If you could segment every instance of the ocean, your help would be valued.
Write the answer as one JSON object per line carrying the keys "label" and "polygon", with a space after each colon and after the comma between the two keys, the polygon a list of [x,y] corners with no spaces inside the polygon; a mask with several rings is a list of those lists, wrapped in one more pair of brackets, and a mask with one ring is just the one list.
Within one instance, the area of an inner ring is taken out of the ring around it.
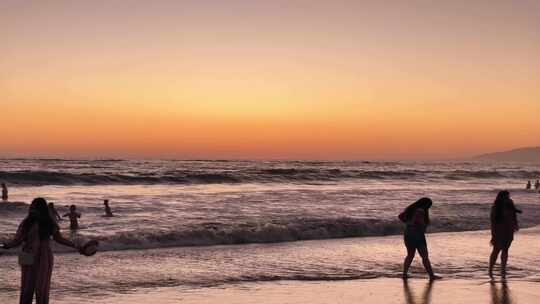
{"label": "ocean", "polygon": [[[538,229],[534,227],[540,224],[540,193],[525,190],[526,181],[540,179],[540,164],[464,162],[279,161],[129,160],[0,159],[0,181],[7,183],[10,191],[9,203],[0,204],[0,241],[14,233],[27,212],[29,202],[35,197],[41,196],[54,203],[60,214],[67,213],[67,205],[75,204],[81,214],[79,235],[100,240],[100,252],[94,257],[83,257],[62,246],[55,246],[57,257],[53,281],[53,292],[56,297],[74,297],[83,290],[83,296],[90,298],[157,288],[172,287],[190,291],[243,282],[344,280],[399,277],[403,255],[401,235],[403,226],[396,216],[408,205],[424,195],[433,199],[428,241],[439,255],[433,259],[436,270],[447,277],[484,277],[489,241],[489,210],[498,190],[509,190],[516,204],[524,212],[519,218],[524,237],[538,245]],[[15,251],[0,255],[0,294],[10,299],[18,293],[19,274]],[[510,262],[510,272],[517,278],[537,280],[540,267],[537,257],[525,254],[518,264]],[[115,218],[104,217],[103,199],[109,199]],[[465,248],[454,248],[446,243],[447,238],[466,244]],[[68,219],[60,222],[64,235],[69,236]],[[532,245],[522,251],[540,249]]]}

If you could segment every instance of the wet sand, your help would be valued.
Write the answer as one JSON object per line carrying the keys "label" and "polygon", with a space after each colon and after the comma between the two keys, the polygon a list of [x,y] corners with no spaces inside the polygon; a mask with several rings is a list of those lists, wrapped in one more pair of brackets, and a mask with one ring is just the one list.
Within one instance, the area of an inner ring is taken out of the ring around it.
{"label": "wet sand", "polygon": [[[540,282],[514,281],[510,280],[506,283],[477,280],[441,280],[430,284],[427,280],[418,279],[410,280],[406,283],[399,279],[383,279],[324,282],[296,282],[292,281],[240,284],[223,288],[216,287],[189,291],[181,291],[176,288],[161,288],[150,292],[119,295],[110,298],[96,299],[87,303],[143,304],[150,303],[170,304],[175,303],[199,304],[204,303],[232,303],[245,304],[266,303],[271,304],[292,303],[299,304],[346,303],[425,304],[429,303],[446,304],[470,303],[503,304],[528,304],[538,303],[540,296]],[[77,299],[66,298],[57,303],[75,303]]]}
{"label": "wet sand", "polygon": [[[402,236],[339,239],[269,244],[258,244],[226,246],[186,247],[101,252],[91,258],[72,253],[56,254],[51,297],[52,303],[60,304],[85,303],[107,304],[112,303],[277,303],[408,303],[522,303],[540,303],[540,265],[538,259],[540,248],[540,226],[519,231],[510,252],[508,283],[491,284],[487,276],[487,261],[489,254],[489,231],[442,233],[429,234],[430,255],[436,272],[446,278],[429,285],[418,257],[412,265],[412,277],[407,285],[399,278],[404,254]],[[13,253],[0,257],[0,304],[14,304],[18,302],[20,271],[15,257]]]}

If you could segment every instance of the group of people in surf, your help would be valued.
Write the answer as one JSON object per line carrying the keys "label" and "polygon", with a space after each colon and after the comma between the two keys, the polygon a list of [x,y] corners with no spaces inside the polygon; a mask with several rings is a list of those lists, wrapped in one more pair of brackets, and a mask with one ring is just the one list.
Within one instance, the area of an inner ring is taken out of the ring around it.
{"label": "group of people in surf", "polygon": [[[497,196],[491,208],[490,218],[491,228],[491,242],[492,250],[489,259],[488,275],[493,280],[493,269],[500,253],[501,257],[501,277],[506,280],[506,269],[508,258],[508,251],[514,239],[514,235],[519,229],[517,214],[523,212],[517,209],[508,191],[500,191]],[[421,257],[424,267],[429,276],[430,280],[434,280],[442,278],[435,274],[433,270],[430,262],[425,234],[426,229],[430,223],[429,210],[434,202],[429,198],[425,197],[408,206],[398,217],[401,221],[405,223],[404,237],[404,241],[407,253],[403,263],[403,279],[407,279],[410,266],[417,251]]]}
{"label": "group of people in surf", "polygon": [[[48,206],[51,217],[57,222],[61,221],[63,217],[68,217],[70,221],[70,229],[75,230],[79,229],[78,219],[81,218],[81,213],[77,211],[76,205],[69,205],[69,211],[61,217],[57,211],[52,201]],[[111,208],[109,204],[109,200],[105,198],[104,203],[105,217],[113,217],[114,215]]]}
{"label": "group of people in surf", "polygon": [[[22,304],[31,304],[35,293],[37,303],[44,304],[48,303],[53,265],[53,255],[50,245],[51,238],[60,244],[77,249],[83,255],[93,255],[97,250],[97,242],[93,241],[82,243],[67,239],[62,236],[57,220],[61,217],[55,212],[51,212],[51,209],[44,198],[36,198],[31,203],[27,216],[21,223],[13,239],[2,244],[2,249],[9,249],[22,245],[22,252],[18,259],[22,272],[20,302]],[[425,234],[426,230],[430,223],[429,210],[433,203],[430,198],[424,197],[409,206],[399,215],[399,219],[405,223],[404,236],[404,241],[407,252],[403,265],[403,278],[407,280],[410,266],[417,251],[421,257],[423,264],[430,280],[442,278],[435,274],[430,262]],[[501,275],[505,279],[508,253],[514,234],[519,228],[516,215],[522,212],[515,207],[508,191],[500,191],[497,196],[491,209],[491,244],[493,248],[489,260],[489,276],[493,279],[493,269],[500,252],[501,254]],[[75,206],[70,206],[70,212],[66,214],[70,219],[72,228],[78,227],[77,220],[80,216]],[[105,201],[106,213],[112,215],[107,201]]]}
{"label": "group of people in surf", "polygon": [[[537,179],[534,185],[534,190],[539,191],[540,191],[540,180]],[[532,190],[533,185],[532,184],[530,180],[528,180],[526,186],[526,190]]]}

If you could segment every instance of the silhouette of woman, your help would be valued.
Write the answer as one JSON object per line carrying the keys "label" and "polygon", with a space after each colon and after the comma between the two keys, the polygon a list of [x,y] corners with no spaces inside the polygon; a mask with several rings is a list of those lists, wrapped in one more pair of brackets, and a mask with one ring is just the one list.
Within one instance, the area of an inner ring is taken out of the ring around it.
{"label": "silhouette of woman", "polygon": [[432,199],[424,197],[407,207],[399,216],[400,220],[406,223],[406,227],[404,233],[404,240],[407,251],[407,255],[405,258],[403,268],[403,278],[408,279],[408,271],[417,250],[420,255],[425,269],[429,276],[430,280],[442,278],[434,274],[430,263],[425,235],[426,229],[430,222],[429,217],[429,209],[432,205]]}
{"label": "silhouette of woman", "polygon": [[51,278],[53,267],[53,254],[51,250],[49,242],[51,237],[60,244],[74,248],[76,247],[74,243],[66,239],[60,234],[58,225],[51,217],[46,200],[42,198],[36,198],[31,203],[27,217],[21,223],[13,240],[1,245],[5,249],[16,247],[22,244],[22,251],[19,257],[19,263],[21,266],[21,283],[20,304],[31,304],[35,292],[37,304],[48,304]]}
{"label": "silhouette of woman", "polygon": [[517,214],[522,212],[516,208],[513,201],[510,197],[510,193],[507,191],[500,191],[497,196],[491,209],[490,220],[491,218],[491,244],[493,247],[489,262],[489,274],[490,278],[493,278],[493,268],[500,252],[502,251],[501,256],[501,275],[504,280],[506,277],[506,268],[508,257],[508,251],[514,237],[514,232],[518,231],[519,229],[517,218]]}

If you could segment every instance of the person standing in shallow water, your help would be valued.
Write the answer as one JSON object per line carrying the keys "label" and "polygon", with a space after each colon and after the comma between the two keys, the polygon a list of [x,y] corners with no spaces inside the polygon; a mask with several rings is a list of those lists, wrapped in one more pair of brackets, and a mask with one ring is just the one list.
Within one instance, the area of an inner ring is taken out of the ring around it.
{"label": "person standing in shallow water", "polygon": [[425,197],[408,206],[399,216],[399,219],[407,224],[404,233],[404,240],[407,251],[407,255],[404,260],[403,269],[403,279],[407,279],[410,266],[417,250],[420,255],[425,269],[429,276],[430,280],[440,279],[441,277],[434,274],[429,258],[428,250],[425,235],[426,229],[430,222],[429,215],[429,210],[434,202],[429,198]]}
{"label": "person standing in shallow water", "polygon": [[37,304],[49,304],[49,294],[54,260],[52,251],[50,247],[50,240],[51,236],[56,242],[69,247],[76,248],[75,244],[61,235],[58,226],[50,216],[46,200],[42,198],[35,198],[30,205],[28,216],[23,220],[18,229],[14,239],[2,245],[3,249],[8,249],[22,245],[22,251],[19,260],[21,267],[21,283],[20,304],[31,304],[35,293]]}
{"label": "person standing in shallow water", "polygon": [[105,213],[105,217],[112,217],[114,216],[111,209],[109,205],[109,200],[107,199],[104,200]]}
{"label": "person standing in shallow water", "polygon": [[49,211],[52,218],[54,220],[57,222],[62,220],[54,205],[54,203],[50,202],[48,205]]}
{"label": "person standing in shallow water", "polygon": [[501,275],[504,280],[506,277],[506,269],[508,257],[508,252],[514,237],[514,233],[519,230],[519,227],[517,219],[517,213],[521,213],[522,211],[516,208],[513,201],[510,197],[510,193],[507,191],[500,191],[497,196],[491,209],[490,217],[491,223],[491,233],[492,237],[490,242],[493,247],[489,262],[489,268],[488,273],[491,279],[493,276],[493,268],[500,252],[501,254]]}
{"label": "person standing in shallow water", "polygon": [[2,191],[2,201],[7,202],[8,200],[8,189],[5,183],[1,183]]}
{"label": "person standing in shallow water", "polygon": [[82,215],[78,212],[77,212],[75,204],[70,206],[70,211],[62,216],[65,217],[69,217],[70,221],[70,228],[71,230],[75,230],[79,229],[78,218],[82,217],[80,216]]}

